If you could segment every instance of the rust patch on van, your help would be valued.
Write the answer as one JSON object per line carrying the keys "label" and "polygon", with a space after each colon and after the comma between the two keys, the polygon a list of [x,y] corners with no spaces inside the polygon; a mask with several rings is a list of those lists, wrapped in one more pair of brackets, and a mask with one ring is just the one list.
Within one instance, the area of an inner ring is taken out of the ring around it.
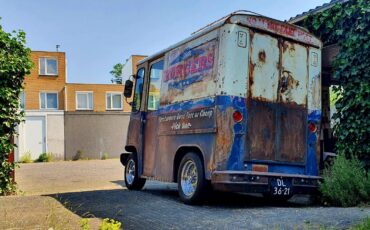
{"label": "rust patch on van", "polygon": [[289,47],[289,44],[281,39],[279,39],[279,46],[282,46],[284,54],[286,52]]}
{"label": "rust patch on van", "polygon": [[307,116],[307,111],[303,106],[292,103],[274,103],[249,99],[249,104],[248,133],[247,140],[248,152],[246,158],[250,160],[274,160],[284,162],[304,162],[304,158],[306,150],[306,124],[305,120]]}
{"label": "rust patch on van", "polygon": [[278,90],[279,101],[284,102],[291,102],[293,101],[292,94],[291,90],[292,90],[298,87],[299,85],[299,81],[295,79],[290,71],[284,70],[281,75],[279,79]]}
{"label": "rust patch on van", "polygon": [[220,169],[220,167],[224,168],[225,170],[227,160],[231,151],[234,136],[233,129],[233,118],[232,120],[233,109],[231,108],[227,108],[225,112],[221,112],[218,108],[218,110],[216,118],[218,129],[217,135],[216,138],[216,145],[215,154],[213,154],[214,158],[214,167],[211,168],[216,168]]}
{"label": "rust patch on van", "polygon": [[278,148],[277,160],[287,162],[304,162],[304,158],[306,150],[306,123],[304,122],[307,117],[307,110],[302,106],[298,106],[295,108],[291,108],[288,106],[284,106],[279,109],[279,113],[278,117],[280,138]]}
{"label": "rust patch on van", "polygon": [[259,51],[258,56],[260,62],[265,63],[266,59],[266,54],[264,50],[260,50],[262,51]]}
{"label": "rust patch on van", "polygon": [[[247,94],[248,98],[251,98],[252,96],[252,90],[254,82],[254,71],[255,65],[253,63],[251,58],[249,58],[249,73],[247,90]],[[251,28],[249,32],[250,36],[250,43],[251,43],[249,47],[249,54],[251,54],[253,50],[253,42],[254,34],[255,34],[253,30]]]}
{"label": "rust patch on van", "polygon": [[253,87],[254,81],[254,69],[255,65],[253,63],[251,59],[249,62],[249,79],[248,77],[249,84],[248,97],[251,98],[252,96]]}
{"label": "rust patch on van", "polygon": [[275,150],[276,124],[276,118],[275,109],[270,105],[277,105],[273,103],[259,101],[253,99],[249,99],[248,105],[249,109],[248,130],[248,143],[249,159],[268,160],[274,160]]}

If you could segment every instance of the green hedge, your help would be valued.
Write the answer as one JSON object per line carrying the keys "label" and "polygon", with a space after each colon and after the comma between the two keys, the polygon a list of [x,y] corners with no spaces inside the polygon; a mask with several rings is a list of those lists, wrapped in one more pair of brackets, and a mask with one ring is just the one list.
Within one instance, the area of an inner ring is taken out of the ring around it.
{"label": "green hedge", "polygon": [[20,123],[23,113],[19,110],[20,105],[19,96],[21,92],[23,80],[25,75],[28,74],[32,66],[32,62],[30,58],[30,49],[26,48],[25,43],[25,33],[21,31],[10,33],[4,32],[2,27],[0,24],[0,195],[8,194],[14,192],[15,187],[10,177],[11,173],[15,167],[15,163],[8,162],[9,154],[14,148],[16,146],[10,142],[11,138],[16,134],[16,126]]}
{"label": "green hedge", "polygon": [[340,154],[344,154],[349,158],[356,156],[364,165],[367,171],[370,169],[370,60],[370,0],[351,0],[342,4],[338,4],[331,8],[320,13],[309,16],[302,24],[319,37],[323,41],[324,45],[338,44],[340,49],[339,54],[337,55],[333,64],[334,78],[340,85],[334,89],[340,96],[336,104],[337,113],[332,118],[340,120],[334,127],[335,136],[337,137],[336,152]]}

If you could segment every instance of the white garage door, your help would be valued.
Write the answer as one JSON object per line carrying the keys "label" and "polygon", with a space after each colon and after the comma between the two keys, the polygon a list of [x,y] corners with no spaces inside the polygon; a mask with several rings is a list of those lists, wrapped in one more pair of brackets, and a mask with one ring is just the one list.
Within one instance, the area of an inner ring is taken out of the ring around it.
{"label": "white garage door", "polygon": [[32,159],[34,159],[38,158],[40,154],[46,151],[45,124],[45,117],[39,116],[35,116],[33,117],[26,117],[24,128],[24,139],[25,143],[24,150],[31,153]]}

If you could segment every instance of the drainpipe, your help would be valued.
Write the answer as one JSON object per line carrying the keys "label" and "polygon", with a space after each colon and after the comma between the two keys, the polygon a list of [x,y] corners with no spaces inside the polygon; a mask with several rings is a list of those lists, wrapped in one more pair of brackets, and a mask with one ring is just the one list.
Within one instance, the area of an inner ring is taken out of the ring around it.
{"label": "drainpipe", "polygon": [[[8,157],[8,162],[13,163],[14,163],[14,148],[13,148],[10,153]],[[13,184],[15,181],[15,171],[13,168],[13,170],[10,174]],[[10,141],[12,145],[13,143],[14,145],[14,137],[11,137]]]}
{"label": "drainpipe", "polygon": [[64,88],[64,92],[65,98],[64,96],[65,101],[64,105],[65,105],[64,111],[68,111],[68,98],[67,89],[67,85],[65,85]]}

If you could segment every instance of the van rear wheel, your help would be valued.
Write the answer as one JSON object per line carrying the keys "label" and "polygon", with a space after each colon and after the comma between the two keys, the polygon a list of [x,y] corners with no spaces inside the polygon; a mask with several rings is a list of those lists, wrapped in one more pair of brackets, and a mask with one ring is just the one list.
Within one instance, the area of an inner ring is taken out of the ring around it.
{"label": "van rear wheel", "polygon": [[203,198],[207,191],[208,186],[208,182],[205,178],[204,173],[204,169],[201,161],[198,155],[192,152],[185,155],[182,159],[179,168],[177,178],[178,186],[178,190],[180,198],[184,203],[189,204],[194,204],[199,202]]}
{"label": "van rear wheel", "polygon": [[130,190],[141,190],[145,184],[146,180],[142,178],[139,178],[137,170],[138,168],[137,163],[137,159],[132,153],[128,158],[125,166],[124,175],[125,183],[126,187]]}

